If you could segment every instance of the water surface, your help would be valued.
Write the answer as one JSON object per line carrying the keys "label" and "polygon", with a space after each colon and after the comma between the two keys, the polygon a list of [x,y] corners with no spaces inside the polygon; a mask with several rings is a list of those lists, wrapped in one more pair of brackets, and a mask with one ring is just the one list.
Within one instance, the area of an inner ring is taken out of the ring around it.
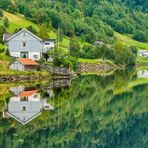
{"label": "water surface", "polygon": [[0,84],[0,109],[1,113],[0,120],[0,147],[7,148],[18,148],[22,147],[27,148],[47,148],[105,148],[148,148],[148,72],[145,68],[140,70],[131,70],[116,72],[109,76],[101,76],[93,75],[81,76],[73,80],[58,80],[47,83],[43,83],[31,84],[27,83],[15,84],[10,83]]}

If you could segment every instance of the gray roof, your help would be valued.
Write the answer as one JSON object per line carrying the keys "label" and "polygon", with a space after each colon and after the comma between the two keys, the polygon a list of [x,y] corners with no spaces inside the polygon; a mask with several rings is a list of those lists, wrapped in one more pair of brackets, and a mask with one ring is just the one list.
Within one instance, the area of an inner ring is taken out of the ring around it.
{"label": "gray roof", "polygon": [[15,34],[11,34],[5,33],[3,36],[3,41],[6,41],[7,40]]}
{"label": "gray roof", "polygon": [[42,42],[54,41],[56,41],[56,39],[47,39],[49,40],[45,40]]}

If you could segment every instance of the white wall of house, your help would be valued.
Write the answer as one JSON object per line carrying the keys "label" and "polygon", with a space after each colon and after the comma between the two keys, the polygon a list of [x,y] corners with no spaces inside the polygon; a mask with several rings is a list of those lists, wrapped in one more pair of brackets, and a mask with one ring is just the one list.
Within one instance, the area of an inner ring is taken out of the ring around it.
{"label": "white wall of house", "polygon": [[28,55],[27,59],[28,58],[31,58],[33,60],[39,60],[41,57],[41,53],[43,53],[43,43],[41,39],[39,39],[27,31],[25,30],[21,31],[19,32],[21,33],[19,33],[15,36],[11,38],[7,41],[7,45],[10,52],[10,55],[14,57],[18,57],[17,58],[21,57],[21,53],[27,53]]}
{"label": "white wall of house", "polygon": [[20,52],[10,52],[10,55],[13,57],[19,58],[20,56]]}
{"label": "white wall of house", "polygon": [[36,60],[40,60],[40,59],[42,55],[40,52],[29,52],[28,54],[28,58],[29,58],[35,61]]}
{"label": "white wall of house", "polygon": [[11,97],[8,105],[8,112],[15,117],[20,121],[23,123],[24,123],[30,120],[35,116],[41,112],[42,108],[42,104],[41,100],[31,101],[19,101],[18,102],[17,97]]}
{"label": "white wall of house", "polygon": [[[42,56],[43,55],[39,52],[26,52],[28,53],[28,57],[26,58],[29,58],[35,61],[36,60],[40,60],[40,59]],[[24,58],[21,56],[21,52],[10,52],[10,55],[13,57],[20,58]]]}
{"label": "white wall of house", "polygon": [[15,70],[24,71],[25,69],[24,65],[23,65],[17,61],[14,61],[10,66],[11,71],[12,70]]}
{"label": "white wall of house", "polygon": [[55,45],[54,41],[44,41],[43,46],[44,50],[44,54],[45,53],[49,50],[55,47]]}

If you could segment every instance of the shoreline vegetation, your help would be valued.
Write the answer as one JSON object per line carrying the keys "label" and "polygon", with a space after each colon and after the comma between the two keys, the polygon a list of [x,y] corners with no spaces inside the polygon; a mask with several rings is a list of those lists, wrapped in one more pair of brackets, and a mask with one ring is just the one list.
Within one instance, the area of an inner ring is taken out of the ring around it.
{"label": "shoreline vegetation", "polygon": [[63,79],[76,77],[78,75],[91,74],[106,75],[106,74],[108,75],[114,72],[115,70],[120,69],[121,69],[121,66],[116,65],[111,62],[112,61],[99,59],[98,60],[86,59],[79,59],[78,62],[78,66],[77,71],[76,71],[72,73],[68,76],[60,75],[53,75],[50,73],[46,71],[36,71],[32,72],[26,71],[16,71],[8,69],[9,62],[4,62],[0,60],[0,82],[13,82],[30,81],[34,81],[38,80],[39,81],[47,79]]}
{"label": "shoreline vegetation", "polygon": [[[67,79],[76,77],[80,75],[103,75],[101,76],[111,75],[115,71],[124,69],[124,66],[122,65],[118,65],[113,63],[112,61],[104,59],[83,59],[79,58],[77,62],[77,70],[73,71],[72,72],[70,75],[62,75],[58,74],[54,75],[51,73],[45,70],[36,71],[30,72],[32,71],[17,71],[11,70],[7,67],[9,67],[10,59],[8,56],[4,56],[6,57],[0,59],[0,82],[9,82],[34,81],[40,81],[54,79]],[[136,67],[144,66],[148,66],[148,60],[145,58],[137,58]],[[4,60],[5,59],[5,62]]]}

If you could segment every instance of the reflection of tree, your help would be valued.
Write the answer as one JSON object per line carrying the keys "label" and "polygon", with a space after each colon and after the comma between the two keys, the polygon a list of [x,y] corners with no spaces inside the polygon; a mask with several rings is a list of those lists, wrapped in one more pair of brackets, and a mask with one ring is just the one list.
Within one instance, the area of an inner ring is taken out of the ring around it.
{"label": "reflection of tree", "polygon": [[123,73],[123,71],[119,71],[115,73],[115,93],[121,93],[128,87],[128,83],[135,78],[136,72],[135,70],[126,69]]}

